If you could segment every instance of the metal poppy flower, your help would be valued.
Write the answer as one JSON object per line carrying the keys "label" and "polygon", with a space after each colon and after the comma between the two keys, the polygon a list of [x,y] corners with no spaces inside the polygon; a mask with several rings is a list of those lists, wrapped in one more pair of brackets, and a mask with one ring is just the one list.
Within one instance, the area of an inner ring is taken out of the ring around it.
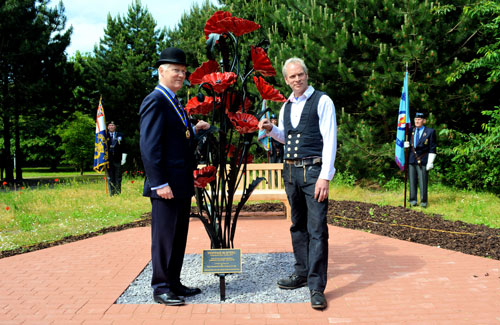
{"label": "metal poppy flower", "polygon": [[228,145],[226,145],[227,155],[230,159],[231,158],[234,156],[234,153],[236,149],[234,145],[230,144]]}
{"label": "metal poppy flower", "polygon": [[221,34],[227,31],[224,27],[218,25],[219,21],[229,17],[232,17],[232,14],[228,12],[224,11],[217,11],[208,19],[204,28],[204,33],[207,40],[208,38],[211,33],[220,34]]}
{"label": "metal poppy flower", "polygon": [[251,46],[251,54],[253,65],[254,70],[259,72],[260,73],[264,76],[274,76],[276,75],[276,71],[272,65],[270,60],[267,55],[264,49],[260,47],[257,47]]}
{"label": "metal poppy flower", "polygon": [[216,72],[219,70],[219,64],[214,60],[210,60],[206,62],[205,62],[199,67],[190,75],[189,80],[194,85],[203,83],[202,82],[202,78],[206,75],[211,73]]}
{"label": "metal poppy flower", "polygon": [[238,133],[243,134],[250,133],[254,132],[258,130],[258,121],[256,117],[250,114],[244,113],[228,113],[228,117],[234,126]]}
{"label": "metal poppy flower", "polygon": [[215,72],[204,76],[203,75],[202,82],[206,82],[210,84],[213,88],[216,93],[221,93],[225,91],[228,87],[235,83],[237,79],[237,75],[233,72],[227,72],[223,73],[219,72]]}
{"label": "metal poppy flower", "polygon": [[261,77],[258,77],[254,76],[253,78],[258,90],[260,94],[263,99],[268,100],[279,102],[284,102],[287,100],[286,99],[279,91],[275,89],[269,84]]}
{"label": "metal poppy flower", "polygon": [[[241,103],[241,99],[238,98],[236,93],[232,92],[228,92],[227,94],[225,108],[225,113],[238,111],[239,112],[243,112],[243,109]],[[246,96],[244,103],[244,110],[247,111],[252,105],[252,104],[251,100],[247,97]],[[232,109],[230,108],[233,107]]]}
{"label": "metal poppy flower", "polygon": [[208,185],[207,184],[215,180],[216,174],[216,167],[212,166],[207,166],[200,169],[193,171],[194,181],[194,186],[200,188],[204,188]]}
{"label": "metal poppy flower", "polygon": [[261,26],[255,22],[236,17],[232,16],[219,20],[216,24],[220,27],[233,34],[238,37],[256,30],[260,28]]}
{"label": "metal poppy flower", "polygon": [[198,114],[205,115],[212,111],[213,107],[213,98],[210,96],[206,96],[205,95],[203,103],[202,101],[201,103],[195,95],[194,97],[190,99],[185,107],[186,111],[190,114]]}

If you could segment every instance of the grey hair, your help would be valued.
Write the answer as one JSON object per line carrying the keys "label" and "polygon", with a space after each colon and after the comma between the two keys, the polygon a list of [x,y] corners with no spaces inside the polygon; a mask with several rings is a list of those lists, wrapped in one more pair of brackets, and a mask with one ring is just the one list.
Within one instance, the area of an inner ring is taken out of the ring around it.
{"label": "grey hair", "polygon": [[[161,67],[164,69],[162,70],[167,70],[170,66],[172,64],[168,63],[164,63],[166,64],[162,64],[158,67],[160,68]],[[158,78],[160,81],[161,76],[159,72],[158,74]]]}
{"label": "grey hair", "polygon": [[287,59],[284,64],[282,70],[283,77],[285,78],[287,77],[286,70],[287,66],[292,63],[295,63],[300,65],[303,69],[306,75],[308,75],[308,70],[306,66],[304,61],[301,59],[296,57],[292,57],[292,58]]}

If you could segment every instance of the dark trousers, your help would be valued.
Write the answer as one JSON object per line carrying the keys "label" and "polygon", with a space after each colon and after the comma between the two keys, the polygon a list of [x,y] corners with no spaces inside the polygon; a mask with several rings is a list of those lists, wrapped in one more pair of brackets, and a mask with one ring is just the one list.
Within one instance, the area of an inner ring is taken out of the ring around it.
{"label": "dark trousers", "polygon": [[190,198],[178,199],[151,199],[152,207],[152,219],[151,223],[152,239],[151,253],[152,257],[152,267],[153,271],[151,284],[154,290],[154,294],[163,294],[180,285],[180,277],[186,246],[189,223],[189,217],[191,202]]}
{"label": "dark trousers", "polygon": [[108,187],[110,196],[121,193],[121,183],[122,179],[121,166],[121,162],[119,161],[109,161],[109,167],[107,173]]}
{"label": "dark trousers", "polygon": [[328,254],[328,239],[329,237],[326,217],[328,209],[328,199],[320,203],[314,197],[315,185],[321,169],[321,165],[312,165],[304,167],[295,167],[285,163],[283,173],[285,188],[291,207],[291,217],[292,225],[290,229],[295,260],[295,274],[300,276],[307,277],[309,290],[317,290],[323,292],[326,286],[327,280]]}
{"label": "dark trousers", "polygon": [[420,204],[426,207],[428,198],[428,171],[426,170],[426,166],[420,166],[417,164],[409,164],[410,191],[410,199],[409,197],[410,204],[414,205],[417,204],[417,180],[418,182],[419,189],[420,191]]}

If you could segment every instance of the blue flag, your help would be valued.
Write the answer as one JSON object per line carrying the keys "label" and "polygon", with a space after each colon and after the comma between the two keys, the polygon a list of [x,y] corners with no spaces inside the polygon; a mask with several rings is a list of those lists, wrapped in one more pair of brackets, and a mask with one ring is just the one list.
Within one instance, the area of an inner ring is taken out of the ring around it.
{"label": "blue flag", "polygon": [[401,171],[405,171],[405,155],[404,148],[405,136],[407,131],[410,127],[409,97],[408,90],[408,73],[406,70],[402,93],[400,101],[398,119],[397,136],[395,150],[395,160]]}
{"label": "blue flag", "polygon": [[[258,140],[259,142],[263,147],[266,151],[271,151],[272,149],[271,137],[267,136],[265,130],[259,130],[258,135]],[[263,100],[261,112],[265,111],[267,108],[267,101]],[[261,120],[265,118],[270,119],[270,116],[269,112],[265,112],[267,113],[262,116]]]}
{"label": "blue flag", "polygon": [[109,167],[108,156],[108,151],[106,137],[106,126],[104,112],[101,101],[102,99],[101,97],[97,111],[96,126],[95,144],[94,161],[94,170],[100,173],[106,168]]}

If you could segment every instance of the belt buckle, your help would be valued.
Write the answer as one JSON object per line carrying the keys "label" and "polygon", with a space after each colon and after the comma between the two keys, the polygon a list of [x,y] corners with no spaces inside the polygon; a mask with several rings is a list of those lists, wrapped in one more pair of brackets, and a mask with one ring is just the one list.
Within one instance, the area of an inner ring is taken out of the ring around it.
{"label": "belt buckle", "polygon": [[295,160],[294,162],[294,166],[297,167],[303,167],[304,165],[304,160],[302,159],[298,159],[300,160]]}

